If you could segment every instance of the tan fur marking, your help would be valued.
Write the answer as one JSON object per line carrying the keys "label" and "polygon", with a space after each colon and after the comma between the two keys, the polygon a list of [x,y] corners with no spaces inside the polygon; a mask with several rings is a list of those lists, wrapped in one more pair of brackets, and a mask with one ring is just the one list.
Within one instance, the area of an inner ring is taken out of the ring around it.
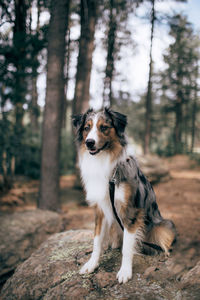
{"label": "tan fur marking", "polygon": [[122,231],[117,222],[114,222],[111,227],[109,233],[109,244],[113,249],[121,247],[122,243]]}
{"label": "tan fur marking", "polygon": [[169,254],[169,250],[175,238],[175,233],[171,230],[162,224],[160,225],[154,226],[152,230],[147,234],[146,241],[152,243],[154,243],[160,246],[164,251],[167,256]]}
{"label": "tan fur marking", "polygon": [[128,206],[129,201],[132,194],[132,189],[131,185],[127,183],[123,183],[124,188],[124,192],[125,196],[124,194],[125,198],[123,203],[122,201],[121,208],[121,212],[124,216],[126,211],[126,210]]}
{"label": "tan fur marking", "polygon": [[104,216],[103,212],[96,206],[95,209],[95,214],[96,212],[95,219],[95,236],[98,235],[100,235],[101,230],[102,226],[102,223]]}
{"label": "tan fur marking", "polygon": [[125,200],[121,205],[120,212],[120,216],[124,225],[124,226],[129,232],[134,233],[138,230],[136,229],[141,229],[143,232],[144,226],[144,211],[143,209],[135,208],[131,202],[132,190],[132,188],[130,184],[126,183],[124,183],[125,196]]}
{"label": "tan fur marking", "polygon": [[111,146],[109,150],[110,150],[111,156],[111,161],[113,161],[117,159],[120,155],[122,152],[123,148],[119,141],[119,139],[114,128],[111,128],[110,134],[111,142]]}
{"label": "tan fur marking", "polygon": [[[98,135],[100,143],[100,147],[104,145],[108,142],[109,144],[109,148],[105,150],[111,154],[111,161],[113,161],[117,159],[121,153],[122,151],[122,147],[119,141],[119,139],[114,128],[102,118],[100,118],[97,123]],[[105,126],[108,127],[103,133],[101,130],[101,126]]]}
{"label": "tan fur marking", "polygon": [[85,142],[86,139],[88,134],[92,128],[93,127],[93,123],[92,119],[89,119],[85,124],[84,128],[86,128],[88,125],[90,128],[90,130],[88,131],[83,130],[83,141]]}
{"label": "tan fur marking", "polygon": [[135,214],[134,219],[135,217],[134,223],[131,222],[134,222],[129,220],[131,219],[126,219],[125,223],[124,221],[124,226],[126,227],[129,232],[134,233],[139,229],[142,231],[144,230],[144,213],[143,209],[135,209]]}

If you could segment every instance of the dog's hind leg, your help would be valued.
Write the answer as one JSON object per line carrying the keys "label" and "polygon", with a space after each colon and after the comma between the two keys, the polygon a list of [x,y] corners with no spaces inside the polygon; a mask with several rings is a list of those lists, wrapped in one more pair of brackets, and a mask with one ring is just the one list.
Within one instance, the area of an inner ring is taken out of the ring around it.
{"label": "dog's hind leg", "polygon": [[102,211],[98,209],[96,209],[96,214],[95,231],[95,235],[93,245],[93,251],[91,256],[88,262],[84,264],[80,271],[80,274],[91,273],[97,268],[99,264],[99,260],[103,244],[103,242],[107,228],[107,224],[106,220]]}
{"label": "dog's hind leg", "polygon": [[152,243],[160,246],[165,253],[166,256],[169,256],[169,251],[173,243],[176,239],[176,229],[174,224],[171,220],[167,220],[163,219],[159,224],[154,225],[152,229],[147,233],[145,241],[149,243]]}

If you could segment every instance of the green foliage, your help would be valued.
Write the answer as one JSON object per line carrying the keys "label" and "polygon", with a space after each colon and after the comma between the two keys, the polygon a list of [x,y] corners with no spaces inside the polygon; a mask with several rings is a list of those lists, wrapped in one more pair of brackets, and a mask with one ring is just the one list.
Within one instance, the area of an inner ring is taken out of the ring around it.
{"label": "green foliage", "polygon": [[170,35],[173,39],[173,42],[171,43],[164,56],[164,60],[167,67],[160,75],[160,85],[159,89],[163,92],[160,98],[160,104],[161,112],[166,121],[168,120],[172,120],[169,127],[169,122],[163,123],[162,130],[166,130],[166,127],[170,128],[170,141],[167,145],[166,150],[162,149],[158,142],[158,151],[174,154],[179,153],[188,153],[188,149],[190,149],[191,139],[192,134],[191,121],[195,117],[195,113],[192,113],[193,109],[193,103],[197,101],[197,93],[195,94],[198,88],[197,86],[198,74],[197,68],[199,57],[199,46],[200,42],[199,38],[195,35],[191,25],[185,16],[179,15],[174,15],[169,21],[170,31]]}
{"label": "green foliage", "polygon": [[6,161],[7,174],[10,175],[12,171],[11,166],[12,158],[15,157],[15,173],[17,174],[29,176],[33,178],[39,178],[40,156],[41,141],[41,137],[37,134],[33,134],[30,127],[24,127],[22,133],[22,138],[20,147],[24,151],[16,151],[16,149],[19,149],[19,142],[16,137],[14,128],[15,124],[14,125],[13,111],[1,114],[0,123],[0,173],[4,173],[2,168],[3,164],[3,156]]}
{"label": "green foliage", "polygon": [[39,179],[40,175],[40,163],[41,143],[41,136],[40,131],[38,132],[32,132],[30,125],[26,127],[25,126],[25,130],[22,141],[22,147],[23,151],[20,155],[19,164],[16,165],[16,174],[22,174],[31,178],[35,179]]}
{"label": "green foliage", "polygon": [[[16,145],[17,141],[14,137],[14,131],[13,112],[1,114],[0,123],[0,175],[3,171],[2,166],[3,158],[3,154],[6,153],[6,159],[7,171],[9,175],[11,172],[11,161],[14,156],[17,158],[15,162],[15,174],[23,175],[35,179],[39,179],[40,175],[40,165],[41,161],[40,157],[41,153],[41,128],[36,132],[31,129],[31,123],[23,128],[23,132],[21,144],[22,151],[16,156]],[[60,169],[61,175],[74,173],[75,169],[76,153],[74,141],[74,138],[71,133],[63,129],[61,139]]]}
{"label": "green foliage", "polygon": [[4,172],[3,171],[2,167],[3,157],[6,153],[6,161],[7,171],[9,175],[11,172],[11,158],[13,157],[15,149],[14,138],[14,129],[12,120],[12,116],[8,113],[4,113],[0,115],[0,173]]}
{"label": "green foliage", "polygon": [[200,165],[200,153],[191,153],[190,155],[190,159],[193,160],[195,160],[198,165]]}
{"label": "green foliage", "polygon": [[62,131],[61,142],[60,164],[60,171],[61,175],[74,173],[75,169],[76,156],[76,152],[74,140],[74,136],[69,132],[63,129]]}
{"label": "green foliage", "polygon": [[[0,111],[0,141],[1,145],[0,154],[0,173],[2,170],[3,154],[6,159],[6,164],[8,175],[11,171],[11,160],[15,161],[15,170],[16,174],[22,174],[35,178],[39,178],[40,164],[40,150],[41,138],[39,133],[33,133],[29,127],[23,125],[23,121],[26,107],[30,106],[32,94],[30,90],[32,86],[32,78],[37,76],[37,70],[40,65],[38,55],[45,46],[47,29],[46,25],[34,31],[31,29],[32,15],[31,17],[33,1],[28,2],[24,1],[1,1],[2,9],[0,12],[0,17],[3,23],[7,23],[8,27],[0,28]],[[40,1],[39,6],[44,5],[43,1]]]}
{"label": "green foliage", "polygon": [[145,113],[144,104],[144,100],[142,97],[140,102],[136,102],[132,101],[129,99],[125,100],[120,97],[120,99],[115,99],[115,103],[112,108],[117,111],[119,111],[126,115],[127,115],[128,119],[127,132],[129,136],[133,138],[136,143],[141,144],[143,143],[144,131],[144,123]]}
{"label": "green foliage", "polygon": [[[175,153],[174,140],[173,135],[171,135],[167,138],[165,137],[163,141],[163,139],[159,139],[156,145],[155,150],[154,152],[160,156],[169,157],[174,155]],[[183,145],[181,145],[181,147],[179,151],[179,153],[182,153],[183,149]]]}

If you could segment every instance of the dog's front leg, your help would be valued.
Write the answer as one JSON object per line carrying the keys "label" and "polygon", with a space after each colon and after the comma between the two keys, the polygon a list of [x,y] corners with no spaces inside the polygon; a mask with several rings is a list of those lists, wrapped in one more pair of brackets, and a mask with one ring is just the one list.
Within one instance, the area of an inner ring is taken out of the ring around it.
{"label": "dog's front leg", "polygon": [[83,266],[80,271],[80,274],[91,273],[97,268],[99,264],[99,260],[102,248],[104,236],[105,236],[106,228],[106,220],[102,211],[98,209],[96,209],[96,214],[95,231],[95,235],[93,245],[93,251],[91,257],[88,262],[84,265]]}
{"label": "dog's front leg", "polygon": [[136,254],[136,249],[137,239],[136,241],[137,232],[132,233],[132,232],[125,228],[124,229],[123,241],[122,254],[122,262],[121,267],[117,275],[117,280],[118,278],[119,283],[125,283],[130,279],[132,278],[132,266],[133,256],[135,252]]}

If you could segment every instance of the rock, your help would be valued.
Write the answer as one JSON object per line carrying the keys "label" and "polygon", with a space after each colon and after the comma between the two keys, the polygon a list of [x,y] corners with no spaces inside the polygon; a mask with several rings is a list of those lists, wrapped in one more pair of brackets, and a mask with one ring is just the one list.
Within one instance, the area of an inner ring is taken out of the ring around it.
{"label": "rock", "polygon": [[[188,295],[184,290],[184,297],[178,285],[177,281],[172,278],[150,279],[144,277],[154,270],[159,275],[159,268],[156,267],[159,262],[158,257],[154,257],[139,255],[134,255],[133,270],[133,277],[127,284],[119,284],[116,278],[117,271],[119,270],[121,261],[121,254],[119,249],[109,250],[102,254],[99,268],[94,273],[86,275],[79,275],[79,270],[82,264],[87,261],[91,254],[92,248],[93,232],[89,230],[80,230],[58,233],[53,235],[47,240],[24,262],[17,268],[13,276],[7,281],[2,290],[0,298],[3,300],[12,300],[17,299],[24,300],[28,300],[79,299],[77,300],[85,299],[89,300],[96,299],[107,299],[112,300],[121,299],[125,300],[132,299],[140,300],[181,299],[193,299],[192,294]],[[162,262],[162,268],[165,268],[165,262]]]}
{"label": "rock", "polygon": [[181,287],[183,291],[187,290],[188,293],[191,293],[192,297],[192,299],[197,300],[199,300],[200,298],[200,260],[196,265],[196,266],[182,276],[181,281]]}
{"label": "rock", "polygon": [[137,158],[142,171],[152,184],[159,183],[157,182],[162,182],[166,181],[170,179],[170,176],[168,168],[164,165],[162,160],[158,157],[153,155],[148,155],[144,156],[138,156]]}
{"label": "rock", "polygon": [[36,210],[31,211],[19,212],[12,214],[4,214],[0,215],[0,279],[0,283],[6,280],[8,275],[14,271],[17,265],[27,259],[38,246],[52,234],[60,231],[62,226],[60,217],[57,213],[48,211]]}
{"label": "rock", "polygon": [[153,276],[151,275],[158,270],[158,268],[154,266],[151,266],[149,267],[145,270],[144,275],[145,278],[149,278]]}
{"label": "rock", "polygon": [[200,261],[199,261],[194,268],[193,268],[182,276],[181,281],[181,282],[184,287],[189,286],[195,285],[199,285],[199,292],[200,290]]}

